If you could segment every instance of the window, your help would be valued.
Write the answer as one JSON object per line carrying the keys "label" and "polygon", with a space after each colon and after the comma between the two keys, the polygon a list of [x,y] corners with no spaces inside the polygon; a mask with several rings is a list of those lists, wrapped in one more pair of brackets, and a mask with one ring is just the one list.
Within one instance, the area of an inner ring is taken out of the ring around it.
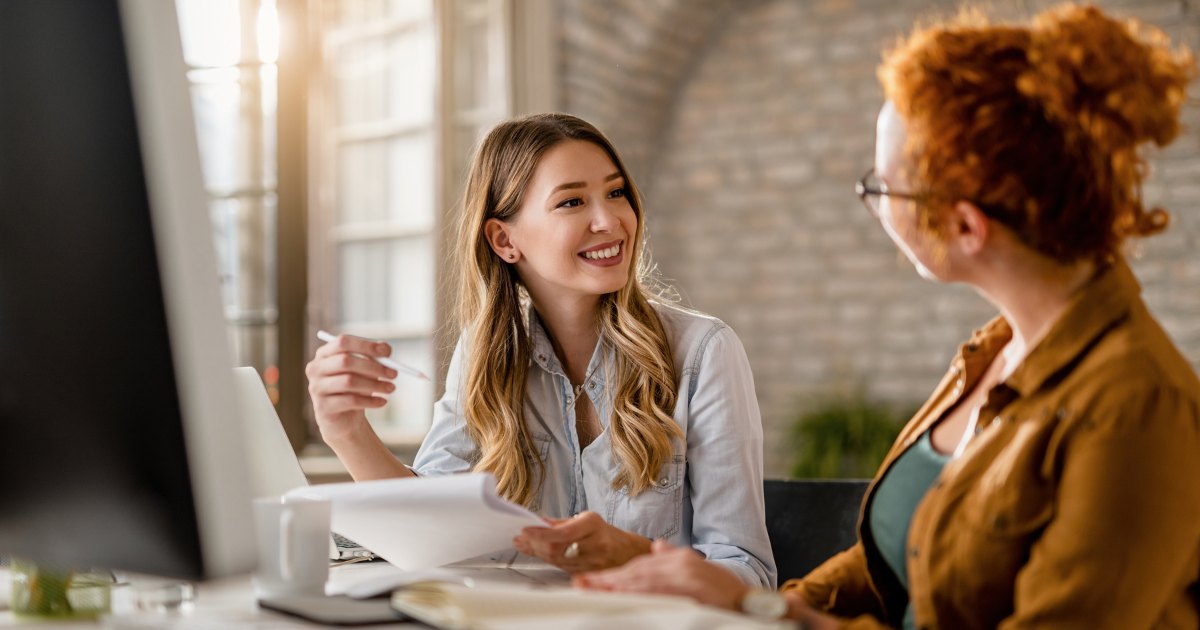
{"label": "window", "polygon": [[[444,355],[439,330],[447,311],[438,290],[442,279],[438,263],[453,206],[457,203],[470,151],[482,132],[511,112],[508,93],[508,3],[504,0],[320,0],[310,6],[316,13],[322,62],[313,110],[316,189],[311,224],[310,325],[390,342],[396,358],[434,376]],[[388,407],[367,414],[383,441],[397,445],[417,443],[428,429],[436,384],[401,377]]]}
{"label": "window", "polygon": [[[552,109],[554,20],[549,0],[176,0],[216,243],[226,317],[238,364],[258,367],[296,445],[304,431],[300,409],[307,406],[301,373],[315,346],[315,330],[324,329],[386,340],[393,344],[395,357],[436,377],[456,333],[441,326],[448,315],[438,261],[449,244],[448,219],[458,204],[472,147],[489,127],[514,112]],[[427,430],[438,385],[401,377],[389,408],[369,418],[386,442],[401,445],[417,443]],[[523,29],[531,34],[532,47],[512,36]],[[304,246],[293,236],[302,224],[309,235]],[[285,43],[283,76],[277,63],[281,37]],[[297,322],[303,303],[305,325]],[[281,367],[286,390],[280,396]]]}
{"label": "window", "polygon": [[225,313],[237,364],[255,366],[265,377],[272,400],[278,402],[278,351],[275,250],[277,200],[275,155],[278,28],[274,0],[176,0],[191,92],[205,185],[208,192]]}

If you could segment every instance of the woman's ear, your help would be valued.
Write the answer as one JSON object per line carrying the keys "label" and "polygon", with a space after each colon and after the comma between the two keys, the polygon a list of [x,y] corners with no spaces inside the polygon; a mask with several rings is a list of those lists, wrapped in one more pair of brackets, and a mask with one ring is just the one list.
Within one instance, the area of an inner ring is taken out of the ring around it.
{"label": "woman's ear", "polygon": [[502,259],[510,263],[516,263],[521,254],[511,239],[510,225],[496,218],[487,219],[484,228],[485,235],[492,250]]}
{"label": "woman's ear", "polygon": [[978,206],[971,202],[960,200],[954,204],[949,217],[950,223],[949,235],[952,246],[962,254],[969,257],[975,256],[982,252],[986,246],[991,235],[990,219]]}

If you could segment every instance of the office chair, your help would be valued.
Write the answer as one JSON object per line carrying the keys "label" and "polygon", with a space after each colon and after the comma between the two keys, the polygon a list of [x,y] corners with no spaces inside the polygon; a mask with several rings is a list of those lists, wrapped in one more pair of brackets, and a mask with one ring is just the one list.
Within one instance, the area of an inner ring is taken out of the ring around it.
{"label": "office chair", "polygon": [[800,480],[766,479],[764,485],[766,523],[778,571],[778,581],[781,585],[789,579],[802,577],[835,554],[852,546],[857,540],[856,525],[861,503],[870,480],[862,479],[808,479]]}

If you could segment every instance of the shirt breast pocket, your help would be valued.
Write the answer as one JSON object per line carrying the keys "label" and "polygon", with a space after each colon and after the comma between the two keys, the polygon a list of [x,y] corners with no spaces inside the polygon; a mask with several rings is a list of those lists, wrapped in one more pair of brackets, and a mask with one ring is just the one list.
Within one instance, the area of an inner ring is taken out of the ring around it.
{"label": "shirt breast pocket", "polygon": [[1054,512],[1054,488],[1040,474],[1043,450],[1040,446],[1044,430],[1037,423],[1027,422],[1019,426],[1009,444],[998,453],[982,472],[964,500],[964,513],[976,532],[994,539],[1007,539],[1020,538],[1039,530],[1051,520]]}
{"label": "shirt breast pocket", "polygon": [[615,527],[653,539],[670,538],[680,531],[684,482],[686,475],[686,462],[683,455],[674,455],[661,469],[654,484],[635,496],[631,495],[626,487],[613,492],[609,498],[604,520]]}

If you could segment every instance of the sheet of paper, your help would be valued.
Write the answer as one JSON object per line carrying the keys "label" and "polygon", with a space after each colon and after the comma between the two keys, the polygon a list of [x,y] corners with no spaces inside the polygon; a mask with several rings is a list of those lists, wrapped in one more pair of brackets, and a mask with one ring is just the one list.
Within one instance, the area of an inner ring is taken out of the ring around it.
{"label": "sheet of paper", "polygon": [[323,498],[333,501],[332,529],[364,546],[391,563],[405,570],[428,569],[494,551],[510,548],[512,539],[525,526],[545,526],[547,521],[525,508],[502,499],[496,493],[492,475],[479,473],[330,484],[302,487],[288,492],[285,496]]}

